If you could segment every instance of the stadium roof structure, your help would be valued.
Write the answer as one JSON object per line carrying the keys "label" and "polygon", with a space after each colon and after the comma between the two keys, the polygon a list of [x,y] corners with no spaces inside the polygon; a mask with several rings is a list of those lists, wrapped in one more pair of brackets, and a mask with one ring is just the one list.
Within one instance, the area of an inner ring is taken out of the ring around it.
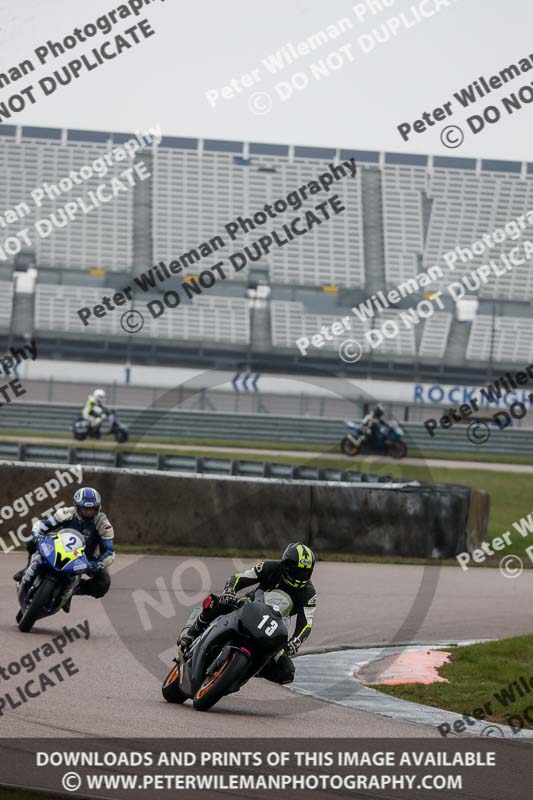
{"label": "stadium roof structure", "polygon": [[[525,162],[495,159],[480,159],[452,156],[442,156],[340,148],[332,148],[235,141],[169,136],[163,136],[159,147],[174,149],[186,149],[199,152],[223,152],[246,158],[268,155],[299,158],[336,159],[347,159],[354,158],[357,163],[375,165],[401,165],[487,172],[500,172],[521,175],[533,175],[533,162]],[[24,126],[0,125],[0,136],[12,138],[18,141],[33,139],[55,141],[59,144],[70,142],[91,142],[120,144],[133,135],[132,133],[118,132],[94,131],[79,129]]]}

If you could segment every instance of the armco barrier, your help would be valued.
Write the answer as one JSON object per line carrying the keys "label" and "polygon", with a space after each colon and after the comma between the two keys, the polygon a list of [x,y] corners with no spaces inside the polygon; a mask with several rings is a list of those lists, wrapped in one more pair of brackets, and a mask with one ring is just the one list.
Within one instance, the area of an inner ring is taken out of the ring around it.
{"label": "armco barrier", "polygon": [[319,467],[313,464],[280,464],[251,460],[228,459],[215,456],[211,457],[201,457],[163,452],[157,453],[146,452],[139,448],[132,450],[100,447],[96,448],[71,447],[58,445],[9,442],[0,442],[0,461],[5,460],[22,462],[74,464],[153,470],[191,474],[226,475],[235,475],[243,477],[256,477],[347,482],[403,482],[402,480],[385,475],[323,467]]}
{"label": "armco barrier", "polygon": [[[343,420],[320,417],[275,416],[267,414],[243,414],[182,410],[166,410],[153,407],[146,410],[129,408],[119,409],[120,419],[130,427],[131,435],[164,438],[243,442],[278,442],[287,444],[326,445],[337,446],[347,431]],[[448,430],[439,430],[435,437],[431,439],[421,423],[402,423],[407,435],[407,443],[411,450],[455,451],[470,454],[474,460],[477,454],[491,453],[532,455],[533,451],[533,429],[515,429],[500,431],[493,427],[489,441],[483,445],[474,445],[467,437],[467,425],[459,424]],[[0,411],[0,428],[16,430],[30,434],[34,431],[70,435],[71,426],[79,411],[79,407],[68,404],[47,404],[18,402],[4,406]]]}
{"label": "armco barrier", "polygon": [[[461,485],[346,484],[330,482],[182,475],[148,471],[85,467],[83,481],[100,491],[117,532],[117,544],[198,547],[218,548],[222,555],[225,548],[282,548],[289,541],[300,539],[321,552],[333,551],[360,554],[450,558],[486,538],[487,531],[480,524],[487,516],[489,496]],[[43,483],[58,466],[8,462],[1,465],[4,506]],[[470,515],[472,503],[485,509],[485,515]],[[59,499],[70,501],[70,493],[65,490]]]}

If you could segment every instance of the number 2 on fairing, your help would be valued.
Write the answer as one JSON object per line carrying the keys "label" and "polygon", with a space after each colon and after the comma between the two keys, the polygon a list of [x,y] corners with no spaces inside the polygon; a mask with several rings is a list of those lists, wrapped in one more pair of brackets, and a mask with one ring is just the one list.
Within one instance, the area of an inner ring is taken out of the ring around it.
{"label": "number 2 on fairing", "polygon": [[[268,636],[272,636],[272,635],[278,627],[278,621],[272,620],[271,624],[267,627],[266,627],[264,632]],[[258,629],[262,629],[265,624],[271,617],[268,615],[264,615],[261,621],[258,625]]]}

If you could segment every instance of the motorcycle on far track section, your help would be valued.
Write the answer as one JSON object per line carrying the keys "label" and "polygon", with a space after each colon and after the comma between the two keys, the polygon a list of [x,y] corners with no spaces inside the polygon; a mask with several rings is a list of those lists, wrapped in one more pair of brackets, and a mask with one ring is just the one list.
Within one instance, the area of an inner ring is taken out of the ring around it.
{"label": "motorcycle on far track section", "polygon": [[257,590],[253,599],[245,596],[230,604],[231,611],[216,618],[185,652],[182,660],[174,658],[174,665],[164,680],[161,693],[167,702],[180,704],[192,698],[194,708],[201,711],[208,711],[224,696],[236,692],[261,670],[269,661],[288,644],[288,627],[287,620],[292,604],[290,597],[280,589],[266,592]]}
{"label": "motorcycle on far track section", "polygon": [[97,432],[90,426],[89,422],[81,416],[76,419],[72,427],[72,436],[78,441],[83,441],[89,438],[99,439],[104,436],[113,435],[117,443],[127,443],[129,436],[128,428],[118,420],[116,413],[113,409],[103,420]]}
{"label": "motorcycle on far track section", "polygon": [[83,575],[87,570],[89,565],[85,552],[85,541],[78,531],[66,528],[46,536],[40,537],[37,542],[37,549],[23,578],[17,586],[18,599],[20,607],[16,619],[20,632],[29,632],[36,621],[57,613],[72,596]]}
{"label": "motorcycle on far track section", "polygon": [[364,454],[389,455],[393,458],[398,459],[404,458],[407,454],[407,446],[404,440],[405,433],[399,424],[395,421],[380,426],[380,432],[378,436],[372,436],[360,445],[359,440],[362,434],[360,425],[350,420],[345,420],[346,425],[351,431],[341,441],[341,452],[348,456],[354,456]]}

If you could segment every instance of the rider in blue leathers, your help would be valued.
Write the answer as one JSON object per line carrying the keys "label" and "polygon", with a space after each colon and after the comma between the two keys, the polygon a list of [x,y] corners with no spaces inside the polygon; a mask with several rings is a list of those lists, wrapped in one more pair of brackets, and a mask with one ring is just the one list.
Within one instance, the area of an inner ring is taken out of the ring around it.
{"label": "rider in blue leathers", "polygon": [[[36,551],[36,542],[38,538],[63,528],[75,529],[85,538],[85,554],[89,561],[89,579],[82,580],[76,592],[77,595],[87,595],[101,599],[109,590],[112,581],[106,568],[113,562],[115,555],[113,547],[114,530],[106,514],[101,511],[101,497],[95,489],[88,487],[82,487],[75,493],[72,507],[59,509],[51,516],[36,523],[32,531],[33,537],[28,544],[29,562],[26,568],[16,573],[13,577],[18,582],[25,577],[27,572],[31,571],[33,555]],[[70,604],[64,610],[69,611]]]}

